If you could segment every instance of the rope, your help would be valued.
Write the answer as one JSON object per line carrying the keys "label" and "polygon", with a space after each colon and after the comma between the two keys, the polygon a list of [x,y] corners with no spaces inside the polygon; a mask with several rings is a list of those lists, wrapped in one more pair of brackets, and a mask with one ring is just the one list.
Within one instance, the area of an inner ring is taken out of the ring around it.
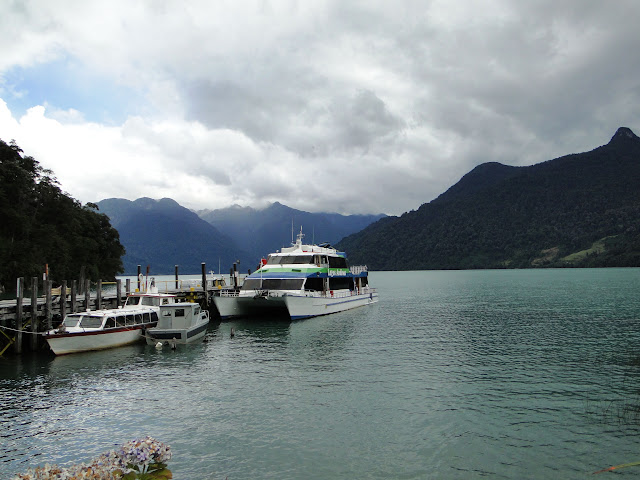
{"label": "rope", "polygon": [[33,332],[29,330],[20,330],[4,326],[0,325],[0,328],[11,331],[16,332],[20,332],[28,334],[37,335],[46,335],[46,332]]}

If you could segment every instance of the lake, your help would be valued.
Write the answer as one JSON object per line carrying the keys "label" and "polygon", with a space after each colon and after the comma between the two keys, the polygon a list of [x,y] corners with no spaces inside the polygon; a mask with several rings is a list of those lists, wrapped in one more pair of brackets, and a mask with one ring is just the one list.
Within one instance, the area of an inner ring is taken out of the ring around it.
{"label": "lake", "polygon": [[[133,438],[149,435],[172,446],[173,458],[169,465],[176,479],[445,479],[492,478],[517,479],[582,478],[596,470],[640,459],[640,268],[471,271],[371,272],[369,282],[380,290],[379,303],[342,313],[294,322],[275,319],[230,321],[210,325],[205,343],[169,350],[140,345],[60,357],[43,353],[26,357],[0,356],[0,478],[5,479],[32,466],[84,462]],[[621,470],[622,475],[640,475],[640,466]]]}

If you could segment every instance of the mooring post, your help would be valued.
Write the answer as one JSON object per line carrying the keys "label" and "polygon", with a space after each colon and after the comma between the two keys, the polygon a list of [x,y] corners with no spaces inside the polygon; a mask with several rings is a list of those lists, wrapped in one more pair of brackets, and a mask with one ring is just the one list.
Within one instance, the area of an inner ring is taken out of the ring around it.
{"label": "mooring post", "polygon": [[60,317],[63,322],[66,315],[66,307],[67,285],[67,281],[64,279],[61,283],[60,307]]}
{"label": "mooring post", "polygon": [[79,290],[78,292],[81,296],[84,292],[85,280],[85,266],[81,266],[79,282]]}
{"label": "mooring post", "polygon": [[72,281],[71,292],[71,312],[74,313],[77,311],[77,301],[76,296],[78,287],[78,283],[76,279]]}
{"label": "mooring post", "polygon": [[127,278],[125,282],[125,289],[126,295],[129,295],[131,292],[131,279],[129,278]]}
{"label": "mooring post", "polygon": [[203,292],[204,296],[205,304],[208,308],[209,304],[209,301],[207,291],[206,265],[204,261],[201,264],[202,284]]}
{"label": "mooring post", "polygon": [[23,305],[23,289],[24,277],[20,277],[17,279],[16,292],[16,328],[17,332],[15,344],[15,351],[18,355],[22,353],[22,327]]}
{"label": "mooring post", "polygon": [[96,306],[96,310],[101,310],[102,308],[102,280],[98,278],[97,283]]}
{"label": "mooring post", "polygon": [[43,282],[45,289],[45,313],[47,330],[52,329],[52,281],[47,279]]}
{"label": "mooring post", "polygon": [[116,279],[116,308],[119,308],[122,304],[122,280],[120,279]]}
{"label": "mooring post", "polygon": [[33,333],[31,346],[34,352],[37,348],[37,335],[34,334],[37,332],[37,326],[38,320],[37,316],[38,310],[37,306],[38,290],[38,277],[32,277],[31,294],[31,332]]}
{"label": "mooring post", "polygon": [[84,289],[85,301],[84,308],[85,306],[85,311],[90,310],[91,307],[90,302],[90,281],[91,280],[87,279],[85,280]]}
{"label": "mooring post", "polygon": [[179,266],[177,265],[175,265],[175,289],[177,290],[179,287]]}
{"label": "mooring post", "polygon": [[234,285],[237,289],[239,284],[239,279],[237,267],[237,265],[234,261],[233,267],[234,273]]}

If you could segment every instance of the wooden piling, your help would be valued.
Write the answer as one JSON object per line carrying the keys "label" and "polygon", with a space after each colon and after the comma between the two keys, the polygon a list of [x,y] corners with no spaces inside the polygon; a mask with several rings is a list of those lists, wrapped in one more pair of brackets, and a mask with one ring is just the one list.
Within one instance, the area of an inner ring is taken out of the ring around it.
{"label": "wooden piling", "polygon": [[125,289],[126,295],[129,295],[131,292],[131,281],[128,277],[125,282]]}
{"label": "wooden piling", "polygon": [[62,321],[63,321],[66,315],[66,308],[67,286],[67,281],[63,280],[61,283],[60,307],[60,316]]}
{"label": "wooden piling", "polygon": [[52,281],[47,279],[43,282],[45,290],[45,312],[46,326],[47,330],[52,329],[52,294],[51,290],[52,286]]}
{"label": "wooden piling", "polygon": [[84,287],[84,293],[85,299],[84,310],[86,311],[90,309],[91,308],[90,297],[90,280],[86,279],[85,282],[83,289]]}
{"label": "wooden piling", "polygon": [[207,307],[209,306],[209,301],[207,293],[207,285],[206,270],[206,266],[205,262],[202,262],[201,265],[202,282],[202,286],[204,297],[204,302]]}
{"label": "wooden piling", "polygon": [[179,272],[179,266],[177,265],[175,265],[175,288],[178,289],[179,287],[179,275],[178,270]]}
{"label": "wooden piling", "polygon": [[79,281],[79,289],[78,294],[82,295],[84,293],[85,281],[85,266],[81,266]]}
{"label": "wooden piling", "polygon": [[120,279],[116,279],[116,308],[120,308],[122,305],[122,290],[121,292],[122,286],[122,280]]}
{"label": "wooden piling", "polygon": [[15,341],[15,351],[18,355],[22,353],[22,327],[23,305],[23,289],[24,277],[20,277],[17,279],[16,292],[17,301],[16,306],[16,327],[17,333]]}
{"label": "wooden piling", "polygon": [[96,310],[101,310],[102,308],[102,280],[98,279],[97,283],[96,296]]}
{"label": "wooden piling", "polygon": [[37,348],[37,336],[35,333],[37,332],[38,316],[37,318],[38,310],[37,304],[38,292],[38,277],[32,277],[31,292],[31,333],[32,331],[31,346],[34,352]]}
{"label": "wooden piling", "polygon": [[71,291],[71,312],[73,313],[77,312],[77,301],[76,296],[78,288],[78,284],[77,280],[73,280],[72,282]]}
{"label": "wooden piling", "polygon": [[141,274],[141,265],[137,265],[137,291],[141,291],[141,284],[140,280]]}

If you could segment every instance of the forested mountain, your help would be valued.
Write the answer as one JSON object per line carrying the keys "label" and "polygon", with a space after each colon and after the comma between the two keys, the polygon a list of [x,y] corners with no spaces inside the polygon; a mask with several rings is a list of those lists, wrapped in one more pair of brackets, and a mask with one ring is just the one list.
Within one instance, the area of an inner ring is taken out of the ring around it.
{"label": "forested mountain", "polygon": [[226,208],[214,210],[203,210],[198,213],[202,218],[233,239],[239,248],[246,251],[257,260],[276,250],[291,244],[292,238],[292,222],[295,235],[302,227],[306,242],[319,243],[323,242],[336,243],[345,236],[361,230],[385,215],[351,215],[347,216],[334,213],[311,213],[294,209],[276,202],[263,209],[258,210],[248,207],[233,206]]}
{"label": "forested mountain", "polygon": [[629,128],[620,128],[608,144],[586,153],[569,155],[527,167],[511,167],[495,163],[489,163],[478,166],[435,200],[401,216],[386,218],[341,241],[338,246],[348,252],[352,262],[368,264],[371,269],[386,270],[428,269],[507,268],[581,266],[640,266],[640,139]]}
{"label": "forested mountain", "polygon": [[119,240],[118,232],[111,226],[108,217],[97,212],[92,204],[82,205],[76,200],[61,191],[52,171],[43,168],[33,157],[23,155],[23,151],[12,141],[9,145],[0,139],[0,285],[7,287],[15,285],[17,277],[41,277],[47,263],[49,267],[50,279],[56,281],[77,279],[84,265],[86,278],[112,280],[122,269],[121,257],[125,250]]}
{"label": "forested mountain", "polygon": [[181,274],[200,274],[202,261],[206,263],[207,271],[212,270],[217,272],[219,264],[223,272],[228,272],[231,265],[237,260],[241,260],[242,265],[253,265],[253,261],[227,237],[210,224],[201,219],[193,212],[181,206],[172,199],[155,200],[148,198],[141,198],[134,201],[113,198],[102,200],[97,204],[101,211],[107,215],[120,234],[120,238],[127,251],[123,259],[125,274],[136,274],[138,264],[145,270],[148,264],[152,273],[159,274],[173,274],[175,264],[179,266]]}

